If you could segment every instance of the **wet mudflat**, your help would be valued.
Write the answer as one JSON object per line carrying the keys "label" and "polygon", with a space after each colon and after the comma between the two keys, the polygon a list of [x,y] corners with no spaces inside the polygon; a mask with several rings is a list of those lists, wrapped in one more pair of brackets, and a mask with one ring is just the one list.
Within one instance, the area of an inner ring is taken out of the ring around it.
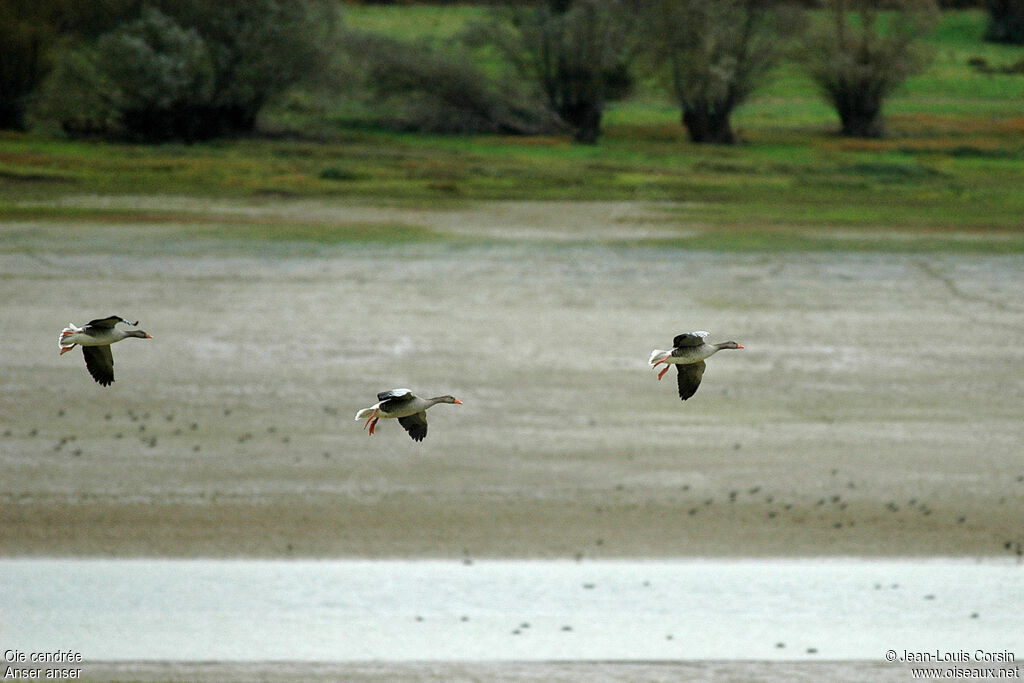
{"label": "wet mudflat", "polygon": [[[1021,361],[1024,347],[1023,265],[1020,256],[899,253],[698,251],[613,241],[635,229],[647,235],[668,229],[628,202],[578,218],[565,206],[489,207],[484,211],[389,212],[386,218],[460,234],[458,239],[316,244],[218,239],[216,225],[7,225],[0,286],[8,322],[2,328],[2,458],[0,550],[6,556],[331,557],[484,557],[1013,556],[1020,550],[1024,489]],[[106,390],[92,383],[77,352],[57,356],[56,334],[66,323],[114,313],[138,319],[154,340],[127,340],[114,347],[117,382]],[[710,329],[713,342],[733,338],[747,348],[712,357],[698,395],[681,404],[671,376],[659,383],[645,362],[651,349],[690,329]],[[465,405],[432,408],[428,439],[414,444],[397,425],[382,423],[370,438],[351,417],[380,390],[400,385],[428,395],[452,393]],[[328,209],[288,205],[287,220],[327,221]],[[567,220],[572,231],[592,229],[601,241],[554,239]],[[544,227],[500,241],[502,223]]]}

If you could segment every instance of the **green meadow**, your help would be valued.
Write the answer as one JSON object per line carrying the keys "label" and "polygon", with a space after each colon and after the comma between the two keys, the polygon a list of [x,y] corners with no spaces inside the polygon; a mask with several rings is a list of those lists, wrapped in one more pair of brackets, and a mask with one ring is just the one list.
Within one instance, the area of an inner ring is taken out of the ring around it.
{"label": "green meadow", "polygon": [[[878,248],[888,231],[928,233],[913,248],[1024,252],[1024,74],[985,73],[969,63],[979,58],[996,68],[1024,59],[1024,49],[983,43],[984,13],[950,12],[930,39],[936,61],[887,102],[887,137],[869,140],[839,138],[835,115],[795,66],[786,64],[733,117],[744,143],[736,146],[702,146],[688,142],[678,111],[653,83],[643,83],[631,99],[611,104],[605,113],[603,138],[594,146],[575,145],[566,137],[443,136],[393,132],[354,119],[341,103],[336,113],[303,118],[270,110],[266,116],[275,136],[194,144],[140,145],[67,140],[36,134],[0,133],[0,219],[5,221],[170,222],[175,212],[76,208],[53,201],[63,197],[89,195],[187,196],[238,200],[317,199],[436,207],[488,200],[529,200],[682,202],[687,210],[665,220],[705,229],[703,241],[681,240],[679,244],[725,248]],[[348,25],[408,39],[446,41],[482,12],[474,7],[353,8],[347,16]],[[233,225],[229,230],[238,237],[271,238],[277,233],[267,226]],[[284,226],[288,239],[318,239],[321,229]],[[331,233],[356,239],[365,232],[352,226]],[[395,240],[417,239],[416,230],[393,230]]]}

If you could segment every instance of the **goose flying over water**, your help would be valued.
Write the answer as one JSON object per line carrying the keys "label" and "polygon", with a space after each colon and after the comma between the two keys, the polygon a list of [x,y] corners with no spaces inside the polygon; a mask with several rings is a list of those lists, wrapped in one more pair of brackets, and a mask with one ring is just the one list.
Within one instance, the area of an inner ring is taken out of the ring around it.
{"label": "goose flying over water", "polygon": [[361,409],[355,416],[355,420],[366,419],[363,429],[369,428],[369,435],[373,434],[378,420],[382,418],[396,418],[414,441],[422,441],[427,433],[426,410],[439,403],[462,404],[461,400],[449,395],[425,399],[415,396],[408,388],[397,388],[377,394],[378,403],[368,408]]}
{"label": "goose flying over water", "polygon": [[96,319],[87,323],[85,327],[78,327],[72,323],[60,333],[58,340],[61,355],[73,349],[76,345],[81,346],[87,368],[91,376],[102,386],[108,386],[114,381],[113,360],[110,345],[129,337],[149,339],[153,336],[141,330],[124,330],[115,326],[119,323],[136,326],[138,322],[130,322],[118,316],[110,316],[103,319]]}
{"label": "goose flying over water", "polygon": [[648,363],[654,368],[663,363],[666,367],[657,374],[659,381],[672,365],[676,365],[679,396],[684,401],[694,395],[700,384],[706,365],[704,360],[722,349],[743,349],[743,346],[733,341],[728,341],[716,344],[707,344],[704,340],[710,333],[702,330],[678,334],[673,341],[673,348],[669,350],[653,349]]}

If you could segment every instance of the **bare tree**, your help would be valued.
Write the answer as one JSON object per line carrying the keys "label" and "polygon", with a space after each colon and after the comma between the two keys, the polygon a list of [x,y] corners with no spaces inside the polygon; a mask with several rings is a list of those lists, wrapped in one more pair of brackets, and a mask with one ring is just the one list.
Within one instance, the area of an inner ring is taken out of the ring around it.
{"label": "bare tree", "polygon": [[934,26],[939,14],[934,0],[897,0],[891,3],[893,11],[880,16],[881,0],[829,0],[831,19],[817,30],[810,32],[804,55],[805,68],[840,116],[843,135],[855,137],[878,137],[884,133],[882,110],[884,100],[910,77],[924,69],[931,59],[931,53],[918,39]]}
{"label": "bare tree", "polygon": [[537,85],[551,110],[571,129],[576,142],[595,143],[600,136],[603,111],[607,100],[614,98],[628,79],[626,65],[632,50],[631,30],[633,16],[622,0],[551,0],[545,4],[513,8],[493,22],[484,31],[520,75]]}
{"label": "bare tree", "polygon": [[647,33],[652,37],[650,47],[657,62],[665,64],[669,89],[681,108],[681,118],[692,142],[732,144],[738,140],[731,126],[731,115],[734,109],[743,103],[780,59],[786,36],[796,25],[797,13],[783,10],[764,0],[722,0],[715,2],[700,0],[656,0],[646,14]]}

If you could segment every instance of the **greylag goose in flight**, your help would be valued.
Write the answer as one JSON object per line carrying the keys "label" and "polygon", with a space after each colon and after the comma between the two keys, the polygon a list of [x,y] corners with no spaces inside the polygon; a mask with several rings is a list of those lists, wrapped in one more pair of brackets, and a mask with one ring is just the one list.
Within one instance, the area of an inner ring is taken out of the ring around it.
{"label": "greylag goose in flight", "polygon": [[396,418],[414,441],[422,441],[427,433],[426,410],[439,403],[462,404],[461,400],[449,395],[425,399],[415,396],[408,388],[397,388],[377,394],[378,404],[358,411],[354,420],[367,419],[363,429],[369,428],[369,435],[373,434],[378,420],[382,418]]}
{"label": "greylag goose in flight", "polygon": [[108,386],[114,381],[113,360],[110,345],[129,337],[149,339],[153,336],[141,330],[125,330],[115,327],[119,322],[134,326],[139,322],[130,322],[118,316],[112,316],[102,319],[94,319],[81,328],[72,323],[60,333],[58,340],[61,355],[71,350],[77,345],[81,346],[87,368],[91,376],[102,386]]}
{"label": "greylag goose in flight", "polygon": [[708,344],[703,340],[710,334],[706,331],[695,331],[677,335],[673,341],[673,348],[669,350],[653,349],[648,363],[654,368],[663,363],[666,367],[657,374],[659,381],[673,364],[677,367],[679,397],[684,401],[694,395],[700,384],[706,365],[704,360],[722,349],[743,349],[743,346],[733,341],[728,341],[716,344]]}

